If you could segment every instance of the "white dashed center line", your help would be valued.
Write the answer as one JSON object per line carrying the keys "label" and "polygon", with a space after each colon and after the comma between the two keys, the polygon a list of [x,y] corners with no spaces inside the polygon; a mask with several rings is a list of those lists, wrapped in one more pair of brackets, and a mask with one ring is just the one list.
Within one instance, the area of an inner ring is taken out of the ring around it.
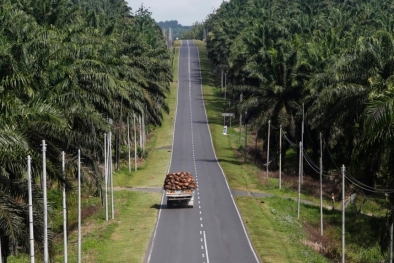
{"label": "white dashed center line", "polygon": [[[189,101],[190,107],[191,133],[192,141],[191,139],[192,146],[193,158],[195,174],[195,178],[197,187],[196,192],[198,200],[198,205],[199,203],[200,205],[200,199],[198,185],[199,187],[198,181],[198,177],[196,164],[195,155],[194,139],[193,128],[193,121],[192,106],[192,102],[191,75],[191,71],[190,67],[191,63],[190,58],[190,49],[189,42],[187,39],[188,53],[188,63],[189,85]],[[205,250],[203,254],[202,252],[203,263],[209,263],[208,252],[208,250],[206,244],[206,240],[205,231],[200,231],[200,235],[203,235],[200,239],[201,243],[202,243],[201,248],[203,251],[205,247]],[[199,213],[201,216],[201,206],[199,205]],[[203,224],[201,222],[201,228],[203,228]],[[202,222],[202,217],[200,217],[200,221]]]}

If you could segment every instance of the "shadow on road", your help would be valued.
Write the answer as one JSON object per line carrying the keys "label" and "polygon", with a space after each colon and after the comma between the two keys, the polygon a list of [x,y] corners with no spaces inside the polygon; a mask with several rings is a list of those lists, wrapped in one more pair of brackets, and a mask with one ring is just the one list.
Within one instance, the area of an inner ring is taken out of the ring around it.
{"label": "shadow on road", "polygon": [[225,162],[236,165],[242,165],[243,163],[239,161],[233,160],[234,161],[230,161],[225,159],[216,159],[218,160],[214,159],[196,159],[196,162]]}
{"label": "shadow on road", "polygon": [[153,205],[149,208],[154,208],[158,210],[161,209],[166,208],[166,205],[156,204]]}

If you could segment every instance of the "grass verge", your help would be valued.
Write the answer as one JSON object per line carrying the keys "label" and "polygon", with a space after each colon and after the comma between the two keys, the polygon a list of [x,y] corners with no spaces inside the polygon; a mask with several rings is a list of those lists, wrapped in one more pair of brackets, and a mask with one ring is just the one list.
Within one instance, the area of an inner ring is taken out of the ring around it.
{"label": "grass verge", "polygon": [[[148,193],[125,191],[114,191],[115,211],[115,220],[105,221],[105,209],[101,204],[101,199],[97,197],[85,197],[82,201],[82,262],[86,263],[113,262],[143,262],[148,243],[155,225],[161,197],[161,193]],[[129,187],[151,187],[161,186],[168,168],[171,154],[174,115],[176,107],[176,100],[178,85],[178,73],[179,40],[175,45],[174,54],[173,81],[170,85],[170,90],[167,94],[167,102],[170,110],[168,115],[164,115],[162,126],[158,127],[151,131],[146,150],[149,157],[145,160],[139,160],[137,172],[135,170],[133,159],[131,172],[129,173],[128,162],[123,160],[120,171],[114,172],[114,186]],[[68,226],[69,232],[68,239],[68,262],[77,262],[78,251],[77,214],[77,195],[74,193],[69,196],[68,212],[69,220]],[[54,262],[64,262],[63,250],[62,213],[53,213],[53,230],[59,233],[55,238],[54,247],[55,255]],[[30,262],[29,255],[25,254],[8,257],[10,263]],[[49,193],[48,197],[52,199],[53,204],[61,204],[61,193],[53,190],[53,194]],[[54,211],[61,211],[61,207],[53,207]],[[41,260],[40,255],[36,255],[36,260]],[[111,219],[111,209],[109,216]]]}
{"label": "grass verge", "polygon": [[[146,193],[126,191],[118,191],[114,193],[116,211],[114,220],[105,221],[105,212],[103,209],[83,223],[82,232],[82,262],[91,263],[124,262],[137,263],[142,262],[147,248],[151,233],[156,221],[158,202],[162,194],[158,193]],[[69,257],[68,255],[69,262],[77,262],[78,245],[77,247],[78,235],[76,232],[72,232],[69,237]],[[57,246],[55,262],[63,262],[63,246]]]}
{"label": "grass verge", "polygon": [[[248,132],[244,133],[246,127],[242,127],[242,133],[233,118],[233,127],[228,129],[228,136],[222,135],[223,123],[223,118],[220,113],[235,111],[229,105],[228,101],[224,99],[224,94],[215,82],[214,71],[206,53],[205,43],[201,41],[194,41],[199,48],[203,85],[204,99],[216,154],[232,189],[270,193],[278,197],[262,199],[256,199],[248,197],[236,197],[236,201],[255,248],[263,262],[330,262],[339,262],[341,255],[341,212],[337,210],[324,210],[324,237],[320,233],[320,212],[317,206],[300,205],[300,220],[297,219],[297,203],[287,197],[297,197],[296,177],[289,176],[282,181],[283,189],[278,189],[279,182],[277,174],[270,172],[268,178],[265,170],[255,163],[254,149],[261,148],[260,142],[255,140],[255,132],[248,127]],[[379,252],[379,236],[377,231],[384,223],[382,218],[368,216],[359,212],[360,204],[356,204],[347,209],[346,230],[346,262],[362,263],[367,262],[384,262],[385,256]],[[301,198],[316,204],[320,202],[315,193],[317,187],[312,183],[303,185],[303,191]],[[378,202],[368,199],[363,212],[373,211],[379,215]],[[323,203],[327,206],[331,206],[331,199],[326,197]],[[335,203],[335,208],[340,208],[340,203]]]}

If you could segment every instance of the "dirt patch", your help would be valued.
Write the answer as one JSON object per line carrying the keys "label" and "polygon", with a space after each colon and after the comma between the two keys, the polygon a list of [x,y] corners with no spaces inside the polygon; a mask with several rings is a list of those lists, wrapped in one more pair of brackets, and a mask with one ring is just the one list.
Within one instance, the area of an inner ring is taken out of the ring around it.
{"label": "dirt patch", "polygon": [[[322,187],[324,200],[331,200],[334,196],[335,206],[339,205],[342,197],[342,181],[334,177],[330,178],[326,177],[328,178],[323,178]],[[301,188],[301,192],[307,195],[312,196],[316,198],[320,198],[320,181],[317,179],[310,176],[305,175],[303,178],[303,182]],[[289,175],[283,172],[282,173],[281,179],[282,187],[289,188],[295,191],[298,191],[298,182],[299,180],[298,175]],[[268,185],[268,181],[266,177],[266,172],[262,171],[259,175],[260,181],[262,185]],[[273,178],[279,178],[279,171],[269,171],[268,177]],[[347,194],[348,195],[356,190],[348,187]],[[365,195],[361,192],[357,194]]]}
{"label": "dirt patch", "polygon": [[156,148],[151,149],[153,150],[171,150],[172,148],[172,146],[170,145],[168,146],[164,146]]}
{"label": "dirt patch", "polygon": [[117,234],[119,233],[114,232],[111,236],[111,240],[117,241],[121,240],[122,236],[122,235]]}
{"label": "dirt patch", "polygon": [[[310,235],[310,240],[304,240],[303,243],[317,252],[321,254],[327,258],[333,260],[340,258],[341,254],[340,248],[340,244],[337,239],[330,238],[331,235],[325,235],[321,236],[320,230],[320,226],[314,226],[308,223],[304,223],[304,228]],[[324,222],[324,231],[330,231],[331,227],[328,222]]]}
{"label": "dirt patch", "polygon": [[[101,206],[93,205],[92,205],[82,209],[81,214],[81,219],[82,221],[87,218],[97,213],[101,208]],[[67,229],[68,231],[68,235],[75,230],[77,230],[78,226],[78,221],[77,221],[72,224],[69,224]],[[84,229],[87,227],[84,223]]]}

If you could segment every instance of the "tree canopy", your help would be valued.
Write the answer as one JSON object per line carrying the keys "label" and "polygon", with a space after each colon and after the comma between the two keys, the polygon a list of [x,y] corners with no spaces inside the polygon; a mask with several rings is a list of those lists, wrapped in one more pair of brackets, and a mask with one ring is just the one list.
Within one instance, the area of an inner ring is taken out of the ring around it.
{"label": "tree canopy", "polygon": [[[392,11],[394,7],[390,1],[380,1],[366,0],[359,1],[323,0],[294,1],[272,0],[233,0],[223,3],[218,10],[208,16],[201,27],[208,31],[207,44],[210,58],[218,71],[225,70],[229,78],[231,91],[236,97],[243,93],[244,100],[238,105],[239,111],[246,111],[260,131],[265,131],[270,119],[274,125],[282,125],[284,129],[295,141],[300,138],[303,104],[305,109],[306,123],[315,137],[311,140],[318,141],[318,132],[322,132],[331,148],[341,152],[341,161],[351,167],[351,171],[367,180],[374,177],[373,173],[391,177],[390,168],[384,165],[384,157],[389,157],[388,151],[393,150],[385,143],[391,140],[390,131],[382,133],[377,132],[383,128],[388,129],[392,114],[389,93],[392,88],[393,68],[392,64],[393,48],[393,25]],[[368,163],[376,163],[371,171]],[[199,32],[193,38],[201,38]],[[361,159],[364,164],[360,166]]]}
{"label": "tree canopy", "polygon": [[[160,125],[163,117],[163,112],[169,111],[165,100],[172,75],[169,64],[169,55],[161,31],[146,9],[142,7],[133,13],[124,0],[5,0],[0,2],[0,166],[0,233],[3,263],[11,253],[21,249],[26,252],[29,247],[28,239],[26,175],[28,154],[32,157],[32,173],[35,183],[40,178],[42,169],[41,144],[44,139],[47,145],[47,175],[49,180],[63,182],[60,155],[62,151],[66,152],[69,173],[75,174],[77,149],[81,150],[83,161],[83,171],[84,183],[91,187],[93,193],[100,191],[102,174],[99,164],[103,155],[103,134],[113,129],[129,116],[144,114],[147,124]],[[42,194],[39,186],[34,185],[35,240],[38,247],[42,248]],[[72,183],[66,182],[71,190]]]}
{"label": "tree canopy", "polygon": [[[374,192],[376,188],[394,189],[393,134],[394,112],[392,107],[394,70],[393,56],[394,52],[394,23],[393,14],[394,6],[390,0],[297,0],[290,1],[280,0],[231,0],[222,3],[201,25],[196,25],[188,32],[194,39],[202,39],[201,32],[204,28],[207,32],[206,45],[218,79],[221,71],[226,72],[230,83],[228,92],[236,99],[238,112],[247,112],[247,120],[258,132],[258,136],[263,139],[267,136],[268,120],[275,127],[281,126],[289,138],[296,143],[301,140],[303,115],[305,116],[305,126],[308,133],[304,142],[304,149],[315,156],[319,155],[319,134],[322,133],[326,147],[332,154],[324,154],[324,170],[339,169],[340,164],[345,164],[347,171],[370,191]],[[277,138],[270,144],[278,146]],[[310,175],[316,175],[315,171],[309,170]],[[240,103],[240,94],[244,97]]]}

